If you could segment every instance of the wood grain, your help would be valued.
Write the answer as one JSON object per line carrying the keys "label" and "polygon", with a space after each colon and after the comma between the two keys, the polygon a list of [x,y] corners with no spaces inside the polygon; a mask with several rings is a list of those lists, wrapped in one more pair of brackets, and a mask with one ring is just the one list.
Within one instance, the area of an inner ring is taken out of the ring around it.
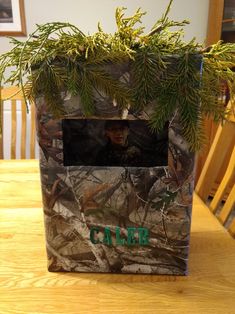
{"label": "wood grain", "polygon": [[2,131],[4,126],[3,123],[3,102],[4,101],[0,100],[0,159],[4,158],[3,157],[3,133]]}
{"label": "wood grain", "polygon": [[[20,161],[14,160],[5,160],[7,161],[0,160],[0,211],[2,207],[3,208],[22,208],[41,207],[42,202],[41,199],[41,192],[40,185],[39,168],[38,161],[32,160],[24,160]],[[28,200],[27,202],[24,200]]]}
{"label": "wood grain", "polygon": [[[213,199],[210,204],[210,208],[214,214],[215,213],[216,213],[222,201],[227,190],[229,190],[229,187],[234,185],[235,188],[235,146],[234,146],[227,169],[221,182],[221,183],[218,188]],[[233,197],[233,203],[235,200],[235,193],[230,192],[231,198]],[[232,201],[230,201],[231,207],[227,209],[231,211],[233,206]],[[226,202],[228,207],[229,201],[228,203]],[[228,217],[225,217],[225,221]],[[221,212],[220,215],[222,214]]]}
{"label": "wood grain", "polygon": [[215,43],[220,40],[221,36],[222,26],[223,17],[224,5],[224,0],[210,0],[209,7],[208,25],[207,32],[207,36],[206,45],[208,46]]}
{"label": "wood grain", "polygon": [[226,121],[223,126],[220,125],[218,129],[214,140],[207,158],[196,186],[196,191],[201,198],[206,201],[211,190],[214,185],[223,165],[229,163],[225,162],[230,159],[230,154],[228,157],[228,152],[232,152],[233,148],[235,144],[235,140],[233,136],[235,131],[235,127],[233,122]]}
{"label": "wood grain", "polygon": [[[60,273],[49,273],[46,268],[46,256],[42,207],[39,199],[40,191],[38,165],[38,161],[0,161],[0,188],[1,192],[0,213],[0,314],[38,313],[42,314],[57,313],[103,313],[172,313],[206,313],[233,313],[235,306],[235,242],[199,198],[195,195],[194,200],[189,267],[189,276],[185,277],[146,275],[135,275]],[[16,185],[18,190],[18,200],[14,199]],[[20,195],[24,199],[20,202]],[[34,200],[38,200],[37,207]],[[29,189],[29,193],[25,191]]]}
{"label": "wood grain", "polygon": [[[3,115],[3,109],[4,105],[7,100],[11,102],[11,137],[10,141],[11,149],[11,159],[16,159],[16,148],[17,144],[16,140],[17,122],[17,116],[16,105],[19,100],[21,107],[21,122],[20,151],[20,158],[25,159],[26,157],[26,145],[29,145],[30,158],[35,158],[35,151],[36,143],[35,139],[36,135],[35,117],[35,106],[33,102],[30,107],[31,112],[30,131],[29,129],[30,137],[29,141],[26,140],[27,130],[27,108],[25,100],[21,88],[14,86],[10,86],[12,87],[7,87],[1,88],[1,109],[2,111],[0,115],[0,120]],[[0,159],[3,159],[4,157],[3,128],[0,131]]]}
{"label": "wood grain", "polygon": [[234,219],[230,226],[228,230],[233,237],[235,237],[235,219]]}
{"label": "wood grain", "polygon": [[226,222],[234,208],[235,202],[235,184],[234,184],[232,189],[219,215],[219,217],[220,221],[224,224]]}
{"label": "wood grain", "polygon": [[30,141],[30,158],[34,159],[35,157],[35,150],[36,130],[36,126],[35,119],[36,121],[35,112],[35,105],[33,102],[30,104],[31,118],[31,124]]}
{"label": "wood grain", "polygon": [[[209,5],[208,23],[207,28],[207,36],[205,44],[207,46],[214,44],[221,39],[222,25],[223,14],[224,10],[224,0],[210,0]],[[207,142],[202,151],[198,155],[197,159],[196,176],[196,183],[198,180],[205,162],[207,157],[218,127],[218,125],[213,122],[211,118],[204,118],[204,131],[207,138]],[[218,182],[220,182],[220,178],[219,180]]]}
{"label": "wood grain", "polygon": [[[222,224],[226,225],[232,235],[234,234],[232,226],[235,219],[234,215],[232,216],[235,203],[235,123],[233,119],[230,120],[219,126],[214,140],[202,171],[195,189],[197,193],[208,206],[213,213],[216,215],[219,209],[218,218]],[[211,195],[211,191],[215,185],[218,174],[222,175],[221,181],[216,190],[212,200],[210,202],[208,198]]]}
{"label": "wood grain", "polygon": [[25,101],[21,101],[21,122],[22,120],[21,129],[21,147],[20,152],[21,152],[20,156],[21,159],[25,159],[26,157],[26,134],[27,118],[26,105]]}
{"label": "wood grain", "polygon": [[3,100],[7,100],[9,99],[14,100],[23,99],[23,94],[20,88],[16,86],[12,86],[5,88],[1,88],[1,99]]}
{"label": "wood grain", "polygon": [[12,100],[11,111],[11,118],[12,122],[11,127],[11,158],[14,159],[16,158],[16,138],[17,122],[16,105],[16,100]]}

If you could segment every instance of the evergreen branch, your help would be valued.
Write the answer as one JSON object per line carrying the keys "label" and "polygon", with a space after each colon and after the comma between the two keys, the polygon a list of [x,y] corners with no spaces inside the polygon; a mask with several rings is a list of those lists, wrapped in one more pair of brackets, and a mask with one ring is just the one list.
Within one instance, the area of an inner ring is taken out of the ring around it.
{"label": "evergreen branch", "polygon": [[77,96],[79,93],[79,85],[81,82],[81,77],[79,71],[78,64],[75,63],[75,64],[69,62],[68,65],[68,72],[67,87],[68,92],[71,93],[72,96]]}
{"label": "evergreen branch", "polygon": [[173,0],[170,0],[170,1],[166,9],[166,10],[161,19],[156,22],[151,30],[151,32],[147,34],[148,37],[152,36],[163,31],[172,27],[180,27],[188,24],[190,23],[186,20],[179,22],[169,20],[168,16],[172,6]]}
{"label": "evergreen branch", "polygon": [[138,51],[135,57],[135,60],[131,62],[131,82],[133,93],[134,102],[133,106],[138,109],[142,109],[154,99],[154,96],[157,83],[158,84],[163,72],[166,68],[166,64],[163,60],[160,54],[158,54],[148,51],[148,49],[143,49],[140,51]]}
{"label": "evergreen branch", "polygon": [[116,102],[120,108],[125,108],[130,104],[131,100],[131,95],[130,90],[125,84],[114,78],[106,72],[101,68],[89,66],[89,69],[87,66],[87,71],[89,79],[93,85],[97,87],[97,89],[101,91],[106,95]]}
{"label": "evergreen branch", "polygon": [[173,115],[173,114],[177,109],[177,104],[178,106],[177,99],[177,95],[173,92],[165,91],[165,94],[163,91],[161,94],[156,100],[154,111],[150,119],[149,124],[152,130],[157,132],[161,132],[162,131],[164,127],[166,122],[170,120]]}
{"label": "evergreen branch", "polygon": [[81,78],[78,85],[78,89],[82,107],[84,114],[87,116],[93,115],[95,112],[94,100],[93,91],[93,86],[91,81],[89,77],[89,74],[86,69],[83,69],[80,74],[81,74]]}
{"label": "evergreen branch", "polygon": [[199,110],[199,103],[192,102],[189,100],[183,99],[180,105],[180,119],[182,127],[182,134],[187,141],[189,145],[190,150],[195,151],[199,150],[205,142],[205,137],[203,128],[203,124],[201,114]]}

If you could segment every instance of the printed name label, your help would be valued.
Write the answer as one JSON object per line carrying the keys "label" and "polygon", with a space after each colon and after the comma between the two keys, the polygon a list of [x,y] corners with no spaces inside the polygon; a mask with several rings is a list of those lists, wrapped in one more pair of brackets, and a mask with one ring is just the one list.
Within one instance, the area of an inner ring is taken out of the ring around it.
{"label": "printed name label", "polygon": [[111,227],[106,227],[103,229],[99,227],[92,227],[90,231],[90,239],[93,244],[117,245],[125,245],[130,246],[137,245],[144,246],[149,244],[149,231],[147,228],[141,227],[136,228],[134,227],[127,227],[124,232],[121,233],[121,229],[117,226],[114,231],[109,228]]}

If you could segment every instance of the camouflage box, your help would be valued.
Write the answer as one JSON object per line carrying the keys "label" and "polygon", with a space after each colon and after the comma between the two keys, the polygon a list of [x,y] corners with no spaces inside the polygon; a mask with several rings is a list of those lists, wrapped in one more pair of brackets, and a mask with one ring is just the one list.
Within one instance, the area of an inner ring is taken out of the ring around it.
{"label": "camouflage box", "polygon": [[[181,129],[177,114],[172,117],[162,134],[150,135],[147,127],[151,109],[154,104],[150,104],[145,112],[135,112],[126,109],[122,110],[110,99],[99,91],[95,91],[96,114],[87,120],[82,113],[80,98],[63,93],[65,113],[63,119],[54,119],[47,109],[43,96],[37,98],[37,126],[40,149],[40,165],[48,260],[48,271],[99,272],[165,274],[172,275],[186,275],[187,271],[193,186],[194,153],[189,152],[187,144],[181,135]],[[116,136],[116,141],[127,142],[127,136],[132,137],[129,146],[125,144],[121,154],[106,147],[99,134],[104,133],[107,141],[108,132],[117,132],[125,130],[129,134]],[[113,66],[112,72],[121,79],[128,77],[128,68],[123,66]]]}

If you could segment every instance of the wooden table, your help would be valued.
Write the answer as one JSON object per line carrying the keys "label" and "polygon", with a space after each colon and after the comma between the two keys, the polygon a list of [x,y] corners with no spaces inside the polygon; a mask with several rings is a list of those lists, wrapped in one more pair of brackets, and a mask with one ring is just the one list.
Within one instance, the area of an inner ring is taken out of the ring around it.
{"label": "wooden table", "polygon": [[22,161],[0,161],[0,310],[0,314],[27,313],[70,313],[162,313],[201,313],[224,313],[235,313],[235,242],[203,204],[196,195],[194,199],[189,270],[189,276],[183,277],[147,275],[84,274],[74,273],[48,273],[46,266],[46,259],[39,175],[38,168],[38,162],[33,160]]}

